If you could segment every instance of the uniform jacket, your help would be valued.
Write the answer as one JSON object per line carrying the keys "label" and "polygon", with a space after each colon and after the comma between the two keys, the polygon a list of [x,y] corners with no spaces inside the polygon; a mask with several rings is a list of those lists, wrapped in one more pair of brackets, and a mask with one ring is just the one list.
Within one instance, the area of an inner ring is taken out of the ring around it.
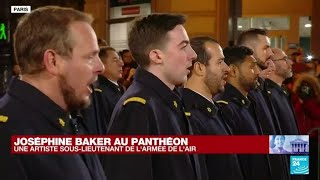
{"label": "uniform jacket", "polygon": [[[243,96],[235,87],[228,83],[225,86],[225,91],[214,98],[221,107],[223,119],[225,120],[231,129],[233,135],[262,135],[262,130],[261,125],[257,119],[255,108],[255,103],[253,99]],[[271,174],[269,160],[266,155],[245,155],[241,154],[239,157],[240,163],[243,168],[244,175],[246,180],[257,180],[255,179],[264,180],[268,180],[272,179]]]}
{"label": "uniform jacket", "polygon": [[[59,135],[74,134],[71,132],[84,132],[83,129],[71,130],[70,127],[75,124],[70,125],[69,114],[61,108],[40,91],[29,84],[15,78],[11,84],[8,91],[0,101],[0,116],[6,117],[6,121],[0,122],[0,162],[1,166],[0,171],[0,179],[7,180],[25,180],[29,179],[36,180],[62,180],[66,179],[89,180],[105,180],[105,176],[102,168],[97,156],[93,155],[36,155],[10,155],[10,139],[11,135]],[[79,128],[84,126],[79,124]]]}
{"label": "uniform jacket", "polygon": [[[165,85],[162,81],[152,74],[143,69],[138,68],[135,75],[133,83],[124,94],[117,104],[112,115],[107,134],[145,135],[185,135],[192,134],[192,129],[185,116],[180,97],[173,91]],[[147,154],[145,155],[117,155],[107,156],[106,172],[109,180],[137,179],[142,180],[193,180],[202,178],[200,172],[201,168],[198,156],[185,154],[179,155],[153,155]]]}
{"label": "uniform jacket", "polygon": [[294,110],[289,98],[289,93],[270,79],[266,79],[265,82],[265,92],[264,94],[267,102],[268,101],[269,102],[269,106],[275,110],[275,115],[279,121],[280,127],[282,134],[288,135],[293,134],[299,134],[295,115]]}
{"label": "uniform jacket", "polygon": [[[221,113],[217,106],[214,103],[209,101],[205,98],[199,94],[189,89],[185,88],[182,91],[182,97],[185,105],[186,115],[188,116],[195,133],[202,135],[231,135],[231,132],[225,121],[222,118]],[[205,155],[206,162],[209,179],[216,180],[239,180],[244,179],[237,155],[227,154],[229,155],[211,155],[207,154],[209,155]],[[231,170],[227,172],[226,170]]]}
{"label": "uniform jacket", "polygon": [[118,86],[116,85],[106,78],[102,76],[99,76],[98,80],[99,84],[98,88],[95,90],[101,90],[101,95],[103,99],[106,108],[105,108],[107,116],[105,120],[106,120],[106,124],[108,125],[114,108],[116,104],[124,93],[124,90],[122,86]]}
{"label": "uniform jacket", "polygon": [[[269,135],[282,134],[279,121],[276,115],[275,107],[271,106],[268,106],[269,101],[268,103],[263,95],[265,90],[265,81],[259,77],[259,81],[257,83],[257,88],[249,92],[249,96],[253,98],[256,104],[256,109],[257,119],[261,125],[262,133],[262,134],[267,135]],[[287,161],[286,155],[268,155],[271,170],[273,179],[279,180],[283,180],[290,179],[289,164],[288,159]]]}

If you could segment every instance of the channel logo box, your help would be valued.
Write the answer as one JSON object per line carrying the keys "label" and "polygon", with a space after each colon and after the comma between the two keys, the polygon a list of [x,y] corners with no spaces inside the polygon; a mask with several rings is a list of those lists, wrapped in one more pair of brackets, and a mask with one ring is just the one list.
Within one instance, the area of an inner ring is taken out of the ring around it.
{"label": "channel logo box", "polygon": [[269,138],[269,154],[309,154],[309,136],[307,135],[270,135]]}
{"label": "channel logo box", "polygon": [[309,156],[290,156],[290,174],[293,175],[308,175],[309,173]]}
{"label": "channel logo box", "polygon": [[30,13],[31,11],[31,6],[11,6],[11,13]]}

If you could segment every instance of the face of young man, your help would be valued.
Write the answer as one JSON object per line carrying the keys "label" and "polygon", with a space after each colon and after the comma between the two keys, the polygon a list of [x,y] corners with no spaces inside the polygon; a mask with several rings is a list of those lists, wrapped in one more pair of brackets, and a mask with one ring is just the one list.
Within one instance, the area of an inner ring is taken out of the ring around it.
{"label": "face of young man", "polygon": [[205,45],[206,52],[208,53],[209,57],[211,57],[208,62],[208,65],[206,65],[206,74],[204,78],[204,82],[205,84],[208,88],[211,94],[214,95],[220,92],[224,92],[224,87],[226,83],[226,79],[229,71],[230,70],[226,63],[224,61],[224,57],[223,52],[221,48],[217,43],[207,42]]}
{"label": "face of young man", "polygon": [[270,41],[268,37],[263,35],[258,35],[257,41],[253,43],[254,45],[254,47],[252,47],[254,52],[254,57],[256,58],[258,66],[262,67],[262,69],[268,68],[267,67],[266,61],[272,57],[273,53],[270,46]]}
{"label": "face of young man", "polygon": [[246,56],[246,57],[243,63],[239,65],[239,75],[237,79],[238,81],[240,86],[247,92],[255,88],[256,88],[257,80],[258,80],[258,76],[260,72],[258,68],[256,59],[252,56]]}
{"label": "face of young man", "polygon": [[83,22],[73,22],[69,27],[71,37],[73,44],[73,48],[72,52],[71,57],[63,57],[62,65],[58,77],[58,83],[60,87],[61,92],[68,110],[75,110],[83,108],[90,104],[90,94],[92,93],[91,84],[95,82],[97,79],[98,74],[103,73],[104,67],[98,55],[99,49],[95,33],[91,26],[87,23]]}
{"label": "face of young man", "polygon": [[123,71],[122,68],[124,65],[123,61],[120,58],[117,52],[116,52],[112,50],[108,50],[107,52],[108,54],[104,61],[103,60],[105,68],[104,75],[107,78],[114,81],[118,81],[122,76]]}
{"label": "face of young man", "polygon": [[173,86],[183,84],[187,79],[187,75],[191,72],[187,69],[192,65],[192,60],[198,57],[190,45],[189,38],[185,29],[182,25],[177,25],[175,28],[167,33],[167,41],[165,47],[163,51],[164,56],[163,59],[163,63],[161,64],[163,80],[166,85]]}

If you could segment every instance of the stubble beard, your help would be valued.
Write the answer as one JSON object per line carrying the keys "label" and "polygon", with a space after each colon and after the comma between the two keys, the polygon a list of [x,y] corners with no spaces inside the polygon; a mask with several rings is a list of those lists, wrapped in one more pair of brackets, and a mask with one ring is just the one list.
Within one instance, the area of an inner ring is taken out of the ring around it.
{"label": "stubble beard", "polygon": [[68,111],[73,111],[80,110],[89,106],[91,102],[89,98],[86,102],[86,100],[83,100],[76,96],[76,93],[74,88],[70,86],[65,77],[66,76],[60,75],[59,74],[58,81],[61,93],[65,102]]}

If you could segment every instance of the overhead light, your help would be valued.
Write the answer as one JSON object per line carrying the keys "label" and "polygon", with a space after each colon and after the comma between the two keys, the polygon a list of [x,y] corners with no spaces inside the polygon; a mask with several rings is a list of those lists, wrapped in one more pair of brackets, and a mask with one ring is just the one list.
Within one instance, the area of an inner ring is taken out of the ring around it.
{"label": "overhead light", "polygon": [[307,28],[312,27],[312,25],[308,23],[308,24],[303,25]]}
{"label": "overhead light", "polygon": [[240,29],[244,27],[242,25],[238,25],[239,30]]}
{"label": "overhead light", "polygon": [[311,55],[307,55],[307,60],[310,61],[312,60],[313,56]]}

